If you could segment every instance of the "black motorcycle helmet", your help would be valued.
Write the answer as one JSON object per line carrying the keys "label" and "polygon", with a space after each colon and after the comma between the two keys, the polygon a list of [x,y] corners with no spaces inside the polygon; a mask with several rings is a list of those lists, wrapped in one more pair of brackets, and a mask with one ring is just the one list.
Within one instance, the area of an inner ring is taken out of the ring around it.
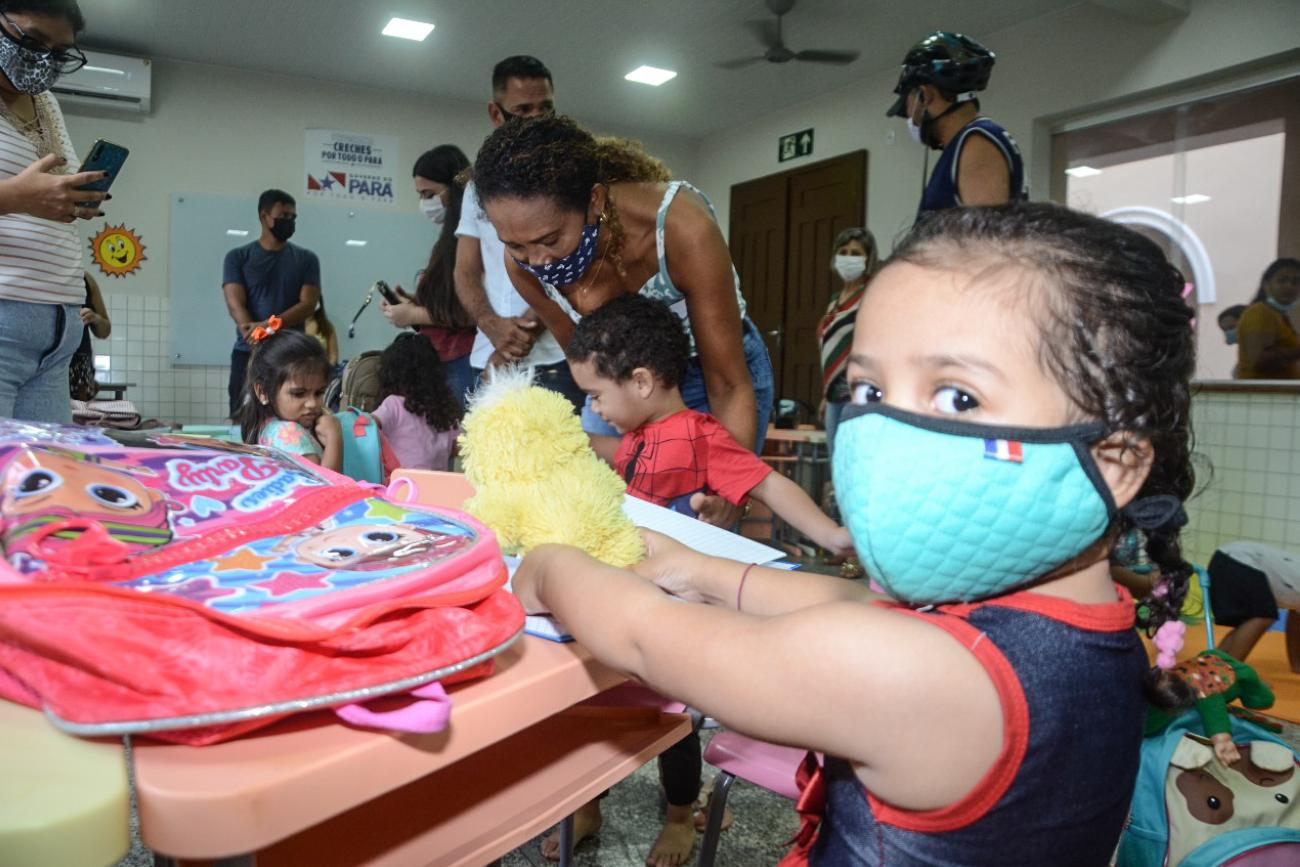
{"label": "black motorcycle helmet", "polygon": [[898,98],[887,112],[887,116],[905,116],[907,95],[912,89],[923,84],[930,84],[946,94],[957,94],[986,89],[995,59],[995,55],[973,40],[963,35],[945,31],[937,31],[913,46],[904,57],[898,83],[894,90]]}

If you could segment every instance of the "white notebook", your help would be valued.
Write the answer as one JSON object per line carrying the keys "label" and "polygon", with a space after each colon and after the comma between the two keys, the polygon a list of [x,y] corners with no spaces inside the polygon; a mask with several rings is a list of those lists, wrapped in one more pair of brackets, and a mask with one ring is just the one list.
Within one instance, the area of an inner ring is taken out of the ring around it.
{"label": "white notebook", "polygon": [[[783,552],[753,540],[657,505],[625,495],[624,511],[637,526],[662,533],[702,553],[749,563],[771,565],[780,568],[796,568],[792,565],[774,562],[785,556]],[[572,637],[557,620],[547,615],[531,615],[526,618],[525,633],[559,642],[572,641]],[[519,564],[519,558],[508,556],[504,558],[511,578]]]}

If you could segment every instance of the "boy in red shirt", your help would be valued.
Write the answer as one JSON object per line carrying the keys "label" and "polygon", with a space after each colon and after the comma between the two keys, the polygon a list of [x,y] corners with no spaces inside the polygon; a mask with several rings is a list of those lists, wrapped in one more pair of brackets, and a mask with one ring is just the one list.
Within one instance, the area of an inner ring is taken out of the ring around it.
{"label": "boy in red shirt", "polygon": [[687,367],[689,344],[679,318],[663,303],[638,295],[625,295],[610,302],[579,322],[566,352],[575,381],[592,399],[592,409],[623,435],[614,458],[615,468],[626,481],[630,495],[694,516],[693,497],[714,493],[739,506],[750,495],[820,546],[839,555],[852,553],[851,535],[824,514],[803,489],[739,444],[715,417],[687,408],[678,386]]}

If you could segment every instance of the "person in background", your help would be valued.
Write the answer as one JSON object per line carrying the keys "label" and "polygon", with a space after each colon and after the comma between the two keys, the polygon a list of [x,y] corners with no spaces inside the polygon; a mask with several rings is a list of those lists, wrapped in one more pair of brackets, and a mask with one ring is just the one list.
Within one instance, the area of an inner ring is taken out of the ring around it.
{"label": "person in background", "polygon": [[232,417],[237,414],[244,394],[244,382],[251,349],[246,336],[256,328],[264,327],[271,316],[278,316],[286,329],[301,330],[320,305],[321,284],[319,260],[314,252],[290,243],[296,228],[296,203],[294,198],[283,190],[271,189],[261,193],[257,206],[261,230],[258,240],[227,252],[223,268],[223,291],[228,311],[237,328],[236,339],[232,352],[228,393]]}
{"label": "person in background", "polygon": [[439,236],[432,248],[427,266],[417,278],[414,299],[399,287],[394,288],[403,301],[395,305],[381,299],[381,309],[394,327],[415,327],[436,350],[453,393],[461,407],[475,379],[470,362],[470,353],[475,337],[474,321],[460,303],[454,284],[458,243],[455,231],[460,221],[464,193],[463,182],[457,177],[469,167],[469,160],[456,145],[444,144],[423,153],[413,167],[414,186],[419,198],[421,213],[438,228]]}
{"label": "person in background", "polygon": [[833,296],[818,329],[820,343],[823,381],[822,413],[824,417],[828,448],[833,456],[834,439],[840,417],[850,398],[847,376],[848,358],[852,347],[854,326],[867,282],[878,268],[878,251],[874,236],[864,228],[848,228],[839,233],[834,242],[831,266],[840,283],[840,291]]}
{"label": "person in background", "polygon": [[1210,579],[1210,604],[1216,624],[1233,628],[1219,643],[1219,649],[1243,663],[1263,635],[1279,618],[1279,607],[1288,611],[1285,631],[1288,662],[1293,672],[1300,673],[1300,558],[1290,553],[1258,542],[1239,541],[1221,545],[1211,558],[1208,568]]}
{"label": "person in background", "polygon": [[964,205],[996,205],[1027,198],[1023,158],[1014,139],[1000,124],[980,115],[978,93],[986,88],[996,56],[974,40],[957,33],[937,31],[911,47],[904,59],[895,92],[897,98],[886,114],[906,118],[909,134],[917,143],[942,152],[927,183],[918,210],[918,219],[928,212]]}
{"label": "person in background", "polygon": [[84,273],[86,292],[85,303],[81,308],[79,317],[83,325],[81,342],[73,356],[69,366],[69,391],[73,400],[92,401],[97,393],[91,339],[91,335],[100,340],[107,339],[111,333],[111,323],[97,283],[89,273]]}
{"label": "person in background", "polygon": [[322,295],[316,309],[310,317],[304,322],[304,332],[309,336],[317,340],[325,351],[331,368],[338,366],[340,353],[336,331],[326,312],[324,299]]}
{"label": "person in background", "polygon": [[448,471],[455,453],[462,408],[449,386],[444,367],[431,343],[410,332],[399,336],[381,353],[379,377],[382,401],[374,413],[389,444],[402,468]]}
{"label": "person in background", "polygon": [[1217,323],[1223,332],[1226,345],[1238,345],[1238,328],[1241,317],[1247,309],[1246,305],[1237,304],[1227,308],[1218,314]]}
{"label": "person in background", "polygon": [[60,76],[79,70],[87,60],[75,43],[86,22],[75,0],[0,0],[0,417],[57,422],[70,422],[69,363],[83,337],[84,325],[78,314],[86,294],[81,238],[71,222],[101,216],[105,193],[78,191],[80,187],[104,177],[103,172],[81,172],[58,104],[50,90]]}
{"label": "person in background", "polygon": [[283,328],[278,317],[271,316],[267,324],[259,325],[249,332],[248,339],[252,347],[244,386],[246,394],[240,400],[235,419],[240,425],[242,442],[275,448],[338,472],[342,472],[343,458],[342,433],[338,419],[329,413],[324,401],[324,395],[331,371],[323,349],[318,342],[301,332]]}
{"label": "person in background", "polygon": [[1237,377],[1241,379],[1300,379],[1300,337],[1290,317],[1290,312],[1300,295],[1300,260],[1292,258],[1279,258],[1269,265],[1262,276],[1259,298],[1242,313],[1237,326],[1238,352]]}
{"label": "person in background", "polygon": [[[479,328],[470,358],[477,379],[484,369],[498,363],[521,363],[534,366],[537,383],[566,397],[579,409],[585,397],[574,383],[560,345],[514,287],[506,270],[504,246],[482,207],[473,181],[466,186],[466,201],[456,233],[458,237],[455,280],[458,297]],[[549,69],[537,58],[522,55],[505,58],[493,69],[492,84],[493,98],[486,107],[494,129],[513,118],[542,116],[554,113],[553,81]]]}

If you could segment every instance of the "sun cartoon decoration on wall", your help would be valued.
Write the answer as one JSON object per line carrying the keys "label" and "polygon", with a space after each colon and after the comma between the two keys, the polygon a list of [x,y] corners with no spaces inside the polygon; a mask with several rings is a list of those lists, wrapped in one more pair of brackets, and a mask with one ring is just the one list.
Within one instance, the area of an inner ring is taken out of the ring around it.
{"label": "sun cartoon decoration on wall", "polygon": [[145,259],[145,246],[140,236],[132,229],[126,228],[124,224],[113,226],[107,224],[89,241],[93,259],[105,275],[116,277],[124,277],[138,270]]}

